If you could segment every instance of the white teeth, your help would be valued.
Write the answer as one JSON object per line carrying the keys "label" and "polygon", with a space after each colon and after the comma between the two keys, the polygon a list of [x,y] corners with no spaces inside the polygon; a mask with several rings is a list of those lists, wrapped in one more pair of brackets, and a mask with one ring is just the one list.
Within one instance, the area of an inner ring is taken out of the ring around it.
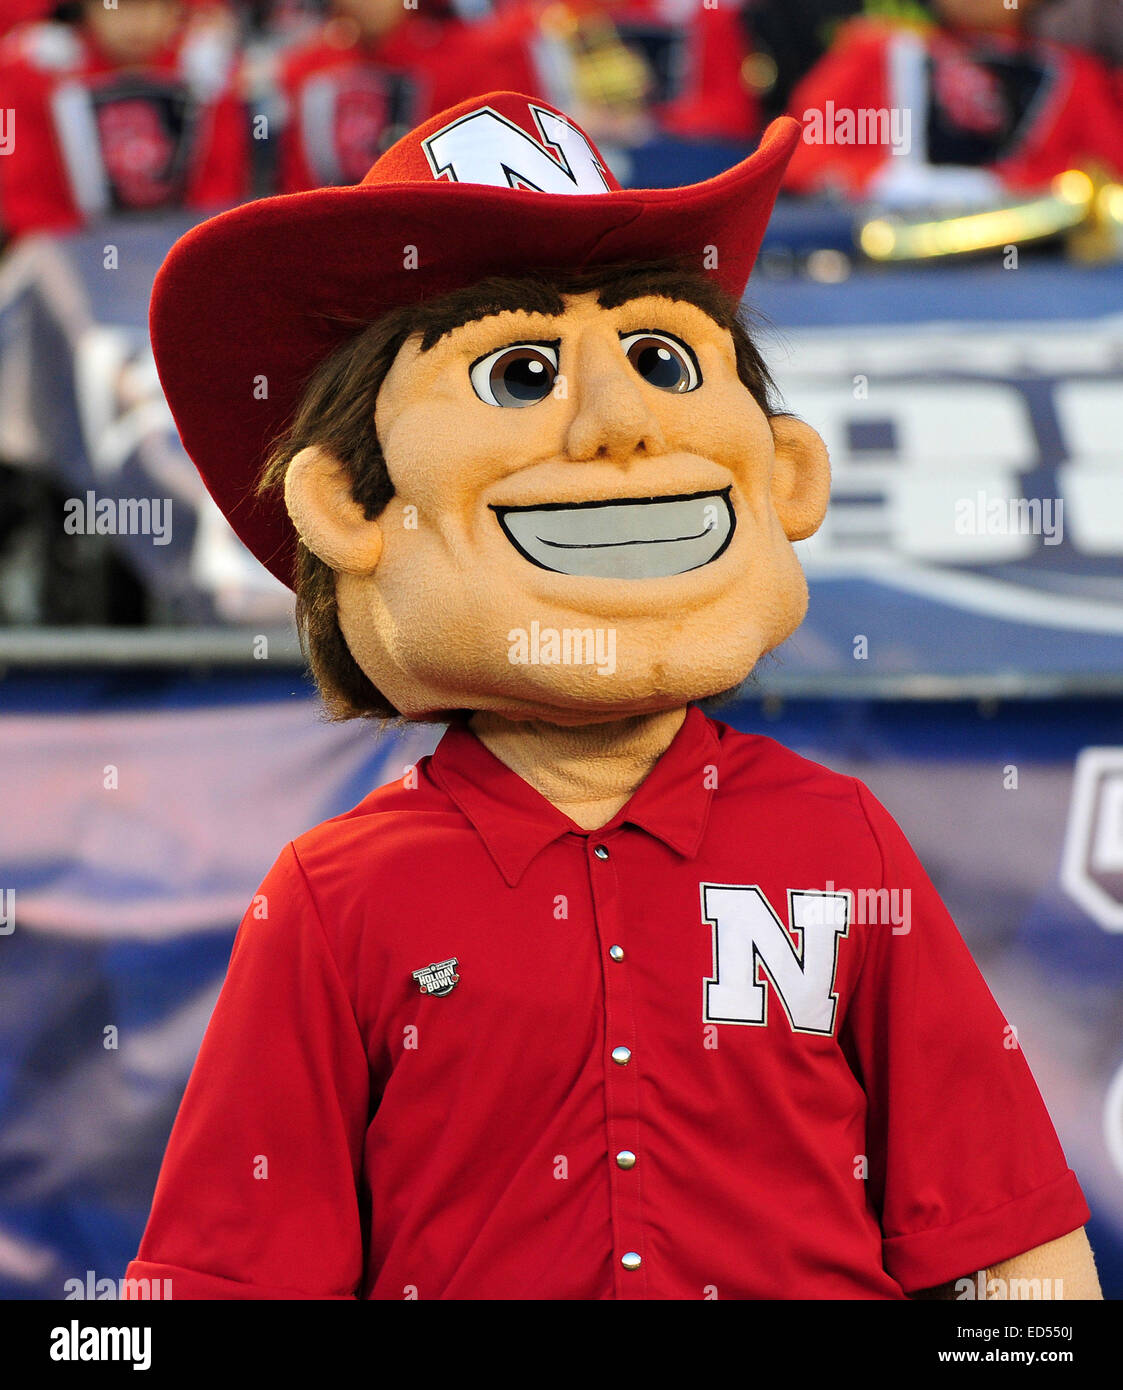
{"label": "white teeth", "polygon": [[576,576],[637,579],[662,577],[682,573],[708,564],[725,550],[736,526],[728,490],[670,497],[634,498],[575,504],[549,504],[537,507],[493,507],[504,532],[524,557],[544,569]]}

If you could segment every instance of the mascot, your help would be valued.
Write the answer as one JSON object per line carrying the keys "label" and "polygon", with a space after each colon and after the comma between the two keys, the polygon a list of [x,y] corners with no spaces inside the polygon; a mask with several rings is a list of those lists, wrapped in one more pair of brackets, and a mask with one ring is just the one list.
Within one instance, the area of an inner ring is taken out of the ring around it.
{"label": "mascot", "polygon": [[792,543],[816,532],[829,500],[829,459],[815,430],[782,410],[738,307],[800,125],[779,119],[750,158],[709,182],[676,190],[622,191],[582,129],[545,102],[503,91],[445,110],[385,152],[360,185],[266,199],[202,223],[173,248],[153,288],[152,333],[160,376],[186,448],[242,541],[297,594],[298,623],[318,686],[333,717],[447,723],[435,754],[284,848],[239,926],[227,977],[178,1112],[131,1279],[169,1280],[174,1299],[895,1299],[984,1295],[1005,1277],[1062,1279],[1065,1298],[1100,1297],[1084,1227],[1089,1212],[1025,1062],[945,908],[894,820],[863,784],[715,720],[702,705],[735,689],[803,620],[808,592]]}

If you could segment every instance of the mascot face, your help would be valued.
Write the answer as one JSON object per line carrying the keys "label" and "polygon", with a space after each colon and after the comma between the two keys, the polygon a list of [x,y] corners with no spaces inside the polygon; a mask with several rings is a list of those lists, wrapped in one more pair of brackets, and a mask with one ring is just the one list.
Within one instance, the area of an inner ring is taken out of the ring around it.
{"label": "mascot face", "polygon": [[[828,502],[829,466],[819,436],[792,417],[767,415],[765,374],[735,315],[802,126],[789,116],[771,122],[754,153],[718,176],[680,189],[623,189],[581,127],[540,98],[494,90],[438,113],[383,152],[359,185],[263,200],[215,217],[179,240],[155,281],[150,319],[158,370],[183,439],[211,493],[251,552],[298,592],[299,619],[318,682],[335,714],[441,720],[461,710],[576,725],[654,714],[733,688],[800,623],[808,595],[791,543],[815,532]],[[261,377],[272,384],[261,411],[247,408],[242,382]]]}
{"label": "mascot face", "polygon": [[732,336],[694,304],[649,295],[604,309],[593,293],[567,296],[563,315],[508,310],[456,327],[423,352],[419,335],[406,340],[378,392],[375,426],[396,495],[375,522],[340,512],[338,468],[321,450],[307,450],[293,461],[287,487],[290,508],[306,543],[336,569],[340,628],[358,664],[404,715],[416,717],[462,708],[575,725],[674,708],[734,686],[801,622],[807,587],[790,541],[811,534],[823,518],[829,486],[826,453],[813,430],[788,416],[768,418],[738,376]]}

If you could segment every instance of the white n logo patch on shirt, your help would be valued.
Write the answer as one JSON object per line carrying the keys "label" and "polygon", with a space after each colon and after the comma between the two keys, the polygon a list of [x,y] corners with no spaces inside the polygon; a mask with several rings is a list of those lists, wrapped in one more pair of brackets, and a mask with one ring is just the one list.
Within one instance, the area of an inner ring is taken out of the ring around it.
{"label": "white n logo patch on shirt", "polygon": [[554,111],[529,104],[542,138],[542,143],[490,107],[482,107],[445,126],[421,142],[434,176],[457,182],[516,188],[520,187],[555,194],[586,194],[606,192],[608,185],[596,153],[579,130]]}
{"label": "white n logo patch on shirt", "polygon": [[835,986],[839,941],[848,935],[850,916],[849,893],[787,890],[788,911],[796,941],[789,934],[758,885],[701,884],[702,919],[711,925],[713,937],[713,975],[703,983],[703,1021],[767,1026],[768,994],[764,978],[773,986],[794,1032],[833,1035],[837,1002]]}

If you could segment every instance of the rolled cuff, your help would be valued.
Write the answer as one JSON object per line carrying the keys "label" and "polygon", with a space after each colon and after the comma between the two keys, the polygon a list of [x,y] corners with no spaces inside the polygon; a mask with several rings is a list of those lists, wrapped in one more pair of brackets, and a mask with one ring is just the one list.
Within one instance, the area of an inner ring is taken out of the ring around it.
{"label": "rolled cuff", "polygon": [[1085,1225],[1091,1215],[1074,1173],[1069,1169],[1059,1178],[1016,1199],[951,1224],[911,1234],[886,1237],[883,1241],[883,1264],[906,1292],[914,1292],[968,1276],[1063,1236]]}

